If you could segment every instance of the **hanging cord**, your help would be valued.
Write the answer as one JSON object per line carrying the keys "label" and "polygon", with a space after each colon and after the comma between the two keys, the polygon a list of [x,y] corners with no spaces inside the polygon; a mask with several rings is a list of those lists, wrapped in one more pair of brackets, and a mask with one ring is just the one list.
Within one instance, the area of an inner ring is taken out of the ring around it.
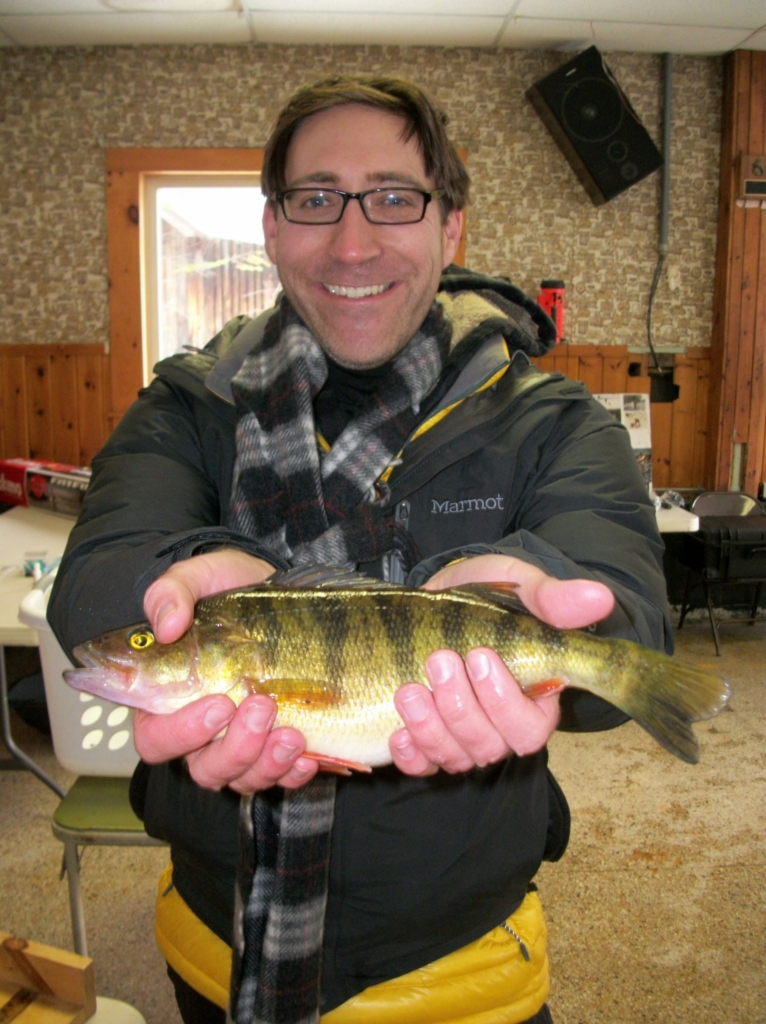
{"label": "hanging cord", "polygon": [[672,107],[672,83],[673,55],[665,52],[663,59],[664,94],[663,101],[663,159],[661,193],[661,201],[658,257],[650,290],[646,319],[648,344],[654,363],[654,367],[658,373],[662,372],[652,338],[652,315],[654,301],[668,250],[668,236],[670,185],[671,119]]}
{"label": "hanging cord", "polygon": [[653,344],[652,333],[652,313],[654,300],[661,276],[666,256],[666,252],[661,247],[658,257],[650,290],[648,304],[646,321],[648,345],[654,362],[654,367],[658,372],[662,372],[659,363],[658,357]]}

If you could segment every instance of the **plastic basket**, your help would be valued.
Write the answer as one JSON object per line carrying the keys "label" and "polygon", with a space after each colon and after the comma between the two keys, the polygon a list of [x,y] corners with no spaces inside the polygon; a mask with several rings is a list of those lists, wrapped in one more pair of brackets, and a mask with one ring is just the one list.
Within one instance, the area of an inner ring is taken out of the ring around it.
{"label": "plastic basket", "polygon": [[46,611],[54,574],[50,573],[23,598],[19,612],[19,619],[37,631],[40,655],[54,751],[59,764],[79,775],[130,777],[139,759],[133,743],[132,710],[74,689],[63,680],[63,672],[73,666],[56,639],[46,619]]}

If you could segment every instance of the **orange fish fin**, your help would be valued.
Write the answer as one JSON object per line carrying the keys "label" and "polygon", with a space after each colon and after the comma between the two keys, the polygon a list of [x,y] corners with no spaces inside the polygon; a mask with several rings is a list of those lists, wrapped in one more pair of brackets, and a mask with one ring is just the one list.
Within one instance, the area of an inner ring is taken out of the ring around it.
{"label": "orange fish fin", "polygon": [[334,689],[324,680],[298,679],[257,679],[246,677],[243,681],[251,688],[251,692],[268,695],[274,699],[280,707],[293,707],[311,710],[322,710],[336,707],[344,700],[341,689]]}
{"label": "orange fish fin", "polygon": [[371,774],[372,770],[370,766],[357,762],[341,758],[305,751],[300,755],[310,758],[319,762],[320,770],[345,775],[350,775],[352,770]]}
{"label": "orange fish fin", "polygon": [[533,699],[553,694],[559,692],[565,688],[567,684],[565,680],[561,678],[553,678],[535,683],[523,688],[524,695]]}

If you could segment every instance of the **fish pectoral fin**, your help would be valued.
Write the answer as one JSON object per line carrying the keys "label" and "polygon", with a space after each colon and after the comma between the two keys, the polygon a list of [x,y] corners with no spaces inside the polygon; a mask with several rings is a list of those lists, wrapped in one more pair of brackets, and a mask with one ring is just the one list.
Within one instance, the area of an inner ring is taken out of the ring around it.
{"label": "fish pectoral fin", "polygon": [[253,693],[265,694],[273,698],[280,707],[292,707],[319,711],[336,707],[343,701],[343,693],[341,687],[334,687],[325,680],[275,678],[257,679],[248,676],[242,681],[249,685]]}
{"label": "fish pectoral fin", "polygon": [[533,699],[557,693],[566,688],[567,682],[561,678],[552,678],[547,680],[543,680],[529,685],[522,688],[525,696]]}
{"label": "fish pectoral fin", "polygon": [[319,770],[322,771],[344,775],[350,775],[352,771],[357,771],[367,773],[371,773],[372,769],[369,765],[341,758],[304,751],[302,756],[315,760],[319,763]]}

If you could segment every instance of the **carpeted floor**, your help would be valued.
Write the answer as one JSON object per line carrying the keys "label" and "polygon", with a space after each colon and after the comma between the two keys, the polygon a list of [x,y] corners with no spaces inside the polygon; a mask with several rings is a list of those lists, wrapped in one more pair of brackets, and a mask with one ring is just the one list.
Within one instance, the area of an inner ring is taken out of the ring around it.
{"label": "carpeted floor", "polygon": [[[552,991],[550,1001],[556,1024],[766,1024],[764,873],[766,860],[766,628],[735,625],[724,627],[722,657],[716,659],[709,626],[703,619],[686,624],[678,637],[678,656],[714,665],[731,680],[735,692],[728,709],[713,721],[697,726],[703,754],[699,766],[688,766],[669,755],[633,723],[607,734],[555,735],[551,744],[551,765],[567,793],[574,816],[570,847],[562,862],[544,865],[538,879],[550,928]],[[181,1024],[152,934],[152,915],[156,881],[168,855],[164,849],[97,848],[85,850],[83,871],[88,937],[99,993],[134,1003],[150,1024]],[[0,929],[66,948],[71,946],[66,882],[59,882],[61,847],[49,830],[56,797],[26,771],[0,771]],[[54,761],[49,740],[14,717],[15,739],[64,785],[71,779]]]}

